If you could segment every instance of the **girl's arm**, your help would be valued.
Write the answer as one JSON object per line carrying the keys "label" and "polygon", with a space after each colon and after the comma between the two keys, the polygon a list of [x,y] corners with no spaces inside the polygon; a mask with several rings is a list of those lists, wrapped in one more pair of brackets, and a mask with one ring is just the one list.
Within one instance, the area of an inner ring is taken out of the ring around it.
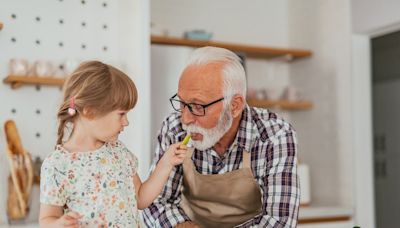
{"label": "girl's arm", "polygon": [[182,164],[187,149],[185,145],[181,145],[181,143],[177,143],[172,145],[171,145],[167,152],[163,156],[158,163],[154,171],[148,179],[143,183],[141,182],[140,177],[136,174],[134,177],[134,183],[136,190],[137,197],[138,203],[138,208],[141,209],[147,208],[156,198],[159,195],[168,179],[171,172],[175,165]]}
{"label": "girl's arm", "polygon": [[63,207],[44,204],[41,204],[40,207],[39,223],[41,228],[48,228],[46,227],[53,228],[63,227],[74,228],[78,228],[79,222],[80,217],[82,216],[75,212],[70,211],[66,214],[63,213]]}

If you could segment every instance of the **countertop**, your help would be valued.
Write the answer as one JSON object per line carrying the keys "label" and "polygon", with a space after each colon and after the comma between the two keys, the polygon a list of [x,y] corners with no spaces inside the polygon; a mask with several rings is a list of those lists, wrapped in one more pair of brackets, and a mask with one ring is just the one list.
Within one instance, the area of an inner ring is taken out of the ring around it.
{"label": "countertop", "polygon": [[[315,223],[322,222],[330,222],[343,221],[350,220],[353,215],[353,209],[349,208],[342,207],[320,206],[306,206],[300,208],[299,213],[299,224]],[[5,224],[0,225],[0,228],[39,228],[38,224],[32,223],[27,224],[18,224],[10,226]]]}

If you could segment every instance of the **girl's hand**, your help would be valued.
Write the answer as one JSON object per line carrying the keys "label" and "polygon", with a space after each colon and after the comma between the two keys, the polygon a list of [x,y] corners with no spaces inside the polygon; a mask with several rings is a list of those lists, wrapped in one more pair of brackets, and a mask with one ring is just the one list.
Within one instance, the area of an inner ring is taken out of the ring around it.
{"label": "girl's hand", "polygon": [[166,152],[162,157],[160,161],[161,164],[168,166],[172,168],[177,165],[182,164],[184,159],[186,155],[187,150],[187,146],[181,144],[183,143],[179,142],[171,145]]}
{"label": "girl's hand", "polygon": [[74,228],[78,228],[79,226],[79,219],[83,216],[75,212],[71,211],[61,216],[57,221],[58,227]]}

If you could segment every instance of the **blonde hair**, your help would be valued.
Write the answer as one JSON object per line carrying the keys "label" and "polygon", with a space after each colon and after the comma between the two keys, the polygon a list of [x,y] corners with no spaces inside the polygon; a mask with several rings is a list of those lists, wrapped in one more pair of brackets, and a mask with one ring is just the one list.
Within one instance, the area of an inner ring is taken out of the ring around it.
{"label": "blonde hair", "polygon": [[[88,108],[93,116],[100,117],[110,112],[118,109],[125,110],[130,110],[136,105],[138,96],[136,87],[133,81],[126,74],[112,66],[103,63],[99,61],[90,61],[80,64],[78,67],[68,78],[63,88],[63,99],[57,114],[58,120],[58,135],[57,144],[63,144],[64,132],[67,122],[73,122],[82,112],[84,108]],[[76,114],[71,116],[68,112],[71,99],[74,99]]]}

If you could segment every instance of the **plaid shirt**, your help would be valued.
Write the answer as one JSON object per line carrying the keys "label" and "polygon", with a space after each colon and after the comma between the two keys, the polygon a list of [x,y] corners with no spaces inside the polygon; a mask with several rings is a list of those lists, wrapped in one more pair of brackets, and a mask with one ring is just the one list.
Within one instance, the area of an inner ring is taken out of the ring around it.
{"label": "plaid shirt", "polygon": [[[297,144],[296,133],[290,124],[279,118],[275,114],[265,109],[251,108],[246,106],[234,141],[223,158],[219,157],[213,149],[203,151],[195,150],[192,157],[195,167],[200,174],[221,174],[242,168],[242,151],[251,151],[251,165],[253,174],[262,194],[262,213],[236,227],[296,227],[298,216],[298,211],[300,196],[299,182],[297,172]],[[180,206],[183,171],[182,165],[175,167],[171,173],[166,185],[160,195],[143,213],[144,222],[149,227],[173,227],[179,223],[190,220]],[[182,141],[186,134],[182,127],[180,119],[181,113],[173,113],[164,121],[159,135],[155,158],[151,170],[153,171],[158,161],[171,144]]]}

